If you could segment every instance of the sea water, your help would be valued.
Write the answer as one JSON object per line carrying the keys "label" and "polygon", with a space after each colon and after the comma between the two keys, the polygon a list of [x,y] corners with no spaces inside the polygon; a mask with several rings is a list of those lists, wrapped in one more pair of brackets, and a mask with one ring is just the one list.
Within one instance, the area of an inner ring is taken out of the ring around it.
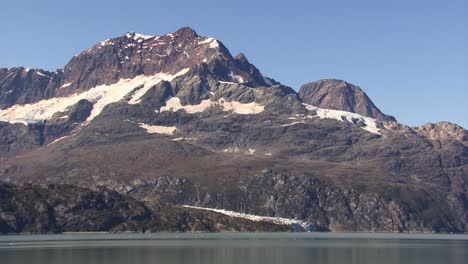
{"label": "sea water", "polygon": [[285,263],[290,264],[300,263],[387,264],[405,263],[438,264],[468,264],[468,235],[387,234],[347,233],[173,233],[141,234],[124,233],[116,234],[101,234],[90,233],[84,234],[0,236],[0,264],[32,263],[43,264],[83,264],[106,263],[117,264],[130,263],[135,264],[158,263],[237,263],[246,264],[250,263],[263,264]]}

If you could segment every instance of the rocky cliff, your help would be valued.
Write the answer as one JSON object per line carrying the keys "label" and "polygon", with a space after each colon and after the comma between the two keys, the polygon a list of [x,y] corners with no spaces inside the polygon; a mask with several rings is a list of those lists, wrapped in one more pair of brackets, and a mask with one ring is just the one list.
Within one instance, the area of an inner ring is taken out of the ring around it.
{"label": "rocky cliff", "polygon": [[57,233],[66,232],[97,231],[120,232],[124,231],[145,232],[188,232],[200,231],[209,232],[234,231],[293,231],[290,227],[263,221],[253,221],[241,218],[231,217],[218,213],[203,211],[168,205],[154,201],[148,204],[138,201],[131,197],[100,187],[92,190],[66,185],[31,186],[33,185],[16,186],[5,184],[0,184],[0,234],[23,233]]}

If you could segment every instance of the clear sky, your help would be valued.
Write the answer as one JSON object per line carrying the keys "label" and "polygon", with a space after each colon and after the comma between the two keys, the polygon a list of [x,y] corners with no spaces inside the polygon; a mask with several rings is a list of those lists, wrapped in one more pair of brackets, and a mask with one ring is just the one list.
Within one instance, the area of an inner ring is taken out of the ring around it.
{"label": "clear sky", "polygon": [[410,125],[420,125],[427,122],[452,121],[468,129],[468,0],[404,0],[382,1],[375,0],[321,1],[258,1],[252,0],[220,1],[209,0],[187,1],[119,1],[78,0],[74,1],[22,0],[18,1],[5,1],[1,4],[0,17],[1,34],[0,45],[0,67],[22,66],[52,70],[60,68],[74,55],[103,39],[119,36],[129,31],[155,35],[174,31],[183,26],[192,26],[200,35],[213,36],[220,40],[235,54],[242,51],[264,74],[296,89],[306,82],[327,78],[343,79],[360,86],[383,112],[393,115],[402,123]]}

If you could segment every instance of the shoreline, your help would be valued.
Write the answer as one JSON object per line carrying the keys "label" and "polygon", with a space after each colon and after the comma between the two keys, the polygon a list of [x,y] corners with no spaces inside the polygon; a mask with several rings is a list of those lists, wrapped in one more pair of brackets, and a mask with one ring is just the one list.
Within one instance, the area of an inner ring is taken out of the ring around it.
{"label": "shoreline", "polygon": [[406,241],[417,240],[425,240],[429,241],[442,240],[455,240],[468,241],[468,234],[444,234],[422,233],[380,233],[358,232],[277,232],[273,233],[269,232],[220,232],[216,233],[196,232],[184,232],[176,233],[172,232],[149,233],[127,232],[112,233],[110,232],[66,232],[59,234],[18,234],[0,235],[0,246],[6,246],[2,243],[15,242],[37,242],[70,241],[105,241],[146,240],[150,241],[187,240],[185,241],[196,240],[296,240],[307,239],[316,240],[337,240],[341,239],[366,240],[402,240]]}

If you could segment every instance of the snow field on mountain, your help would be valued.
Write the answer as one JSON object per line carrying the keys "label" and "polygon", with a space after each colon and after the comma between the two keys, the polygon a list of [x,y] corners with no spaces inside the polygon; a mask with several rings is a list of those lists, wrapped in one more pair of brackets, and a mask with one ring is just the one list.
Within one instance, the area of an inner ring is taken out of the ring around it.
{"label": "snow field on mountain", "polygon": [[363,129],[369,132],[376,134],[380,134],[380,130],[377,126],[377,120],[373,118],[363,116],[359,114],[345,111],[328,109],[320,108],[307,104],[303,104],[308,110],[316,112],[318,117],[323,119],[324,118],[334,119],[340,121],[344,122],[344,120],[351,123],[362,122],[366,126],[359,126]]}
{"label": "snow field on mountain", "polygon": [[295,219],[276,217],[272,217],[255,215],[236,212],[227,210],[210,208],[191,206],[187,205],[183,205],[183,207],[193,209],[210,211],[223,214],[232,217],[241,218],[253,221],[260,222],[260,221],[271,222],[277,224],[292,226],[290,225],[296,225],[300,226],[306,230],[307,230],[310,225],[303,221]]}
{"label": "snow field on mountain", "polygon": [[178,129],[174,126],[162,126],[150,125],[142,123],[140,123],[139,126],[145,129],[148,133],[153,134],[155,133],[160,134],[173,135],[177,130]]}
{"label": "snow field on mountain", "polygon": [[111,103],[117,102],[123,99],[130,94],[129,104],[136,104],[140,102],[140,99],[149,89],[163,80],[170,81],[176,77],[186,73],[189,69],[185,69],[173,75],[165,73],[160,73],[150,76],[141,75],[131,79],[123,79],[114,84],[97,86],[84,92],[74,94],[64,97],[58,97],[47,99],[34,103],[22,105],[15,105],[9,108],[0,111],[0,121],[12,123],[20,123],[27,124],[40,122],[51,119],[57,113],[66,111],[81,100],[85,99],[93,103],[93,109],[86,122],[89,122],[99,115],[105,106]]}
{"label": "snow field on mountain", "polygon": [[231,111],[237,114],[256,114],[260,113],[264,111],[264,106],[261,105],[254,102],[248,103],[242,103],[234,101],[229,102],[222,98],[217,101],[213,101],[209,99],[203,100],[199,104],[195,105],[182,105],[178,97],[173,97],[166,101],[166,105],[159,109],[160,112],[169,111],[175,112],[182,109],[188,113],[197,113],[202,112],[209,108],[213,106],[218,106],[222,108],[222,110],[226,112]]}

